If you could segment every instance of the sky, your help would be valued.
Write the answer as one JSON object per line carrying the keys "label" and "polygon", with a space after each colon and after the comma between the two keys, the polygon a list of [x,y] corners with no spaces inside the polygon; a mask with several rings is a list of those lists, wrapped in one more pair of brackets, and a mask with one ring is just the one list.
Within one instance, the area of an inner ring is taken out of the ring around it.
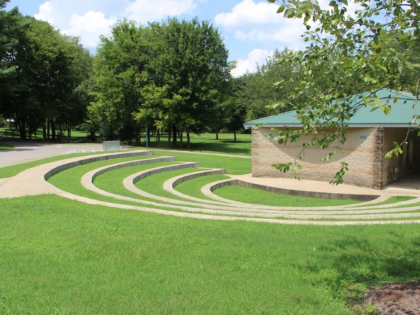
{"label": "sky", "polygon": [[[143,24],[155,21],[161,21],[169,16],[187,20],[197,17],[201,20],[207,20],[217,27],[229,52],[229,61],[237,61],[237,67],[231,72],[235,76],[239,76],[247,71],[254,72],[257,64],[263,64],[268,56],[272,55],[275,48],[281,50],[287,47],[294,50],[303,49],[305,45],[301,37],[305,30],[302,19],[285,19],[282,14],[277,14],[278,5],[270,3],[265,0],[117,0],[11,0],[5,9],[9,10],[17,6],[22,14],[33,16],[37,19],[48,21],[66,35],[79,36],[82,44],[94,54],[99,41],[99,35],[108,35],[111,27],[115,22],[124,18]],[[321,5],[327,0],[321,0]]]}

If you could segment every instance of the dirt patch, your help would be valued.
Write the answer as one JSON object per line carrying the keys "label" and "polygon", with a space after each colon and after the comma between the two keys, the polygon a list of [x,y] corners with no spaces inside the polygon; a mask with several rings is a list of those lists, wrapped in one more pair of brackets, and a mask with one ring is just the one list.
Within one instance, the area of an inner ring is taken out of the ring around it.
{"label": "dirt patch", "polygon": [[370,303],[376,307],[379,315],[385,314],[400,315],[405,314],[416,315],[420,315],[420,280],[413,282],[408,282],[395,284],[391,284],[380,287],[374,287],[369,291],[365,293],[365,301],[362,303],[365,305]]}

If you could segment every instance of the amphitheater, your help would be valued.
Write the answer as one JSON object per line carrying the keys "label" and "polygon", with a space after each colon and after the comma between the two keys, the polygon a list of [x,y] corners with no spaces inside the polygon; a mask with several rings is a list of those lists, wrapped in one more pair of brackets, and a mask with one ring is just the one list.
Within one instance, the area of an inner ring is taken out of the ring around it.
{"label": "amphitheater", "polygon": [[[304,225],[356,225],[420,223],[420,194],[415,190],[400,189],[376,190],[362,190],[358,192],[356,187],[353,194],[320,192],[314,187],[313,191],[300,191],[292,187],[273,187],[253,182],[249,177],[226,174],[224,169],[216,169],[202,168],[197,162],[179,162],[168,152],[168,156],[153,156],[152,151],[136,151],[112,153],[70,158],[55,162],[48,163],[25,170],[13,177],[0,179],[0,198],[12,198],[30,195],[53,194],[89,204],[132,210],[199,219],[249,221],[268,223]],[[358,199],[358,203],[348,205],[315,207],[287,207],[250,204],[222,198],[214,194],[214,190],[225,185],[235,185],[301,196],[320,197],[329,199],[338,198]],[[181,183],[204,176],[216,175],[214,174],[225,174],[228,178],[205,184],[201,189],[202,197],[193,196],[180,192],[175,188]],[[81,193],[75,193],[60,188],[60,185],[53,185],[50,180],[61,173],[70,172],[76,177],[81,166],[88,170],[77,178],[82,187]],[[164,181],[161,185],[162,194],[153,194],[142,188],[142,181],[155,175],[182,169],[189,169],[188,173],[172,177]],[[94,179],[101,175],[109,174],[123,168],[129,170],[130,174],[121,179],[115,178],[107,181],[117,186],[119,193],[115,193],[115,189],[97,186]],[[399,202],[387,203],[389,199],[397,195],[411,196],[411,199]],[[105,165],[95,168],[95,162],[101,162]],[[123,157],[125,162],[118,162]]]}

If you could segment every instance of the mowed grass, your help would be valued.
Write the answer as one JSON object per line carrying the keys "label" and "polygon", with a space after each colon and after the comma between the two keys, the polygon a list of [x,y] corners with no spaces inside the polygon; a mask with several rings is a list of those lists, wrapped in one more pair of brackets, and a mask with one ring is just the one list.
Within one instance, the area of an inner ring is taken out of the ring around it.
{"label": "mowed grass", "polygon": [[197,178],[185,181],[174,187],[176,188],[174,189],[182,193],[193,197],[202,199],[216,201],[213,199],[208,197],[201,192],[201,188],[207,184],[218,181],[223,180],[229,179],[230,177],[220,174],[213,175],[203,176]]}
{"label": "mowed grass", "polygon": [[361,293],[372,284],[412,280],[420,278],[420,231],[417,225],[341,226],[333,227],[311,226],[294,226],[249,222],[199,220],[88,205],[52,195],[0,200],[0,311],[5,314],[247,314],[352,314],[349,299],[361,297]]}
{"label": "mowed grass", "polygon": [[[86,132],[82,131],[72,130],[71,133],[71,140],[79,140],[84,139],[90,135],[90,132]],[[43,132],[42,128],[36,130],[36,139],[33,133],[32,137],[32,140],[38,141],[42,141],[43,137]],[[13,138],[12,133],[12,131],[7,127],[2,127],[1,129],[0,127],[0,132],[6,132],[8,133],[7,138],[11,139]],[[13,129],[14,131],[14,136],[15,140],[20,138],[20,134],[18,129]],[[26,135],[29,140],[29,131],[30,130],[26,129]],[[63,135],[64,135],[67,140],[68,137],[67,130]],[[3,133],[2,136],[6,138],[6,135],[7,134]],[[57,131],[57,137],[59,137],[59,131]]]}
{"label": "mowed grass", "polygon": [[361,203],[358,201],[347,199],[331,199],[315,198],[295,196],[273,193],[260,190],[237,186],[232,186],[228,185],[214,190],[213,193],[218,196],[228,199],[246,203],[271,206],[294,207],[311,207],[334,206],[353,204]]}
{"label": "mowed grass", "polygon": [[[251,134],[237,134],[237,142],[234,142],[234,137],[233,133],[219,134],[219,138],[217,141],[215,133],[205,133],[200,135],[190,134],[191,144],[191,150],[197,152],[206,152],[221,153],[237,155],[251,155]],[[159,146],[155,137],[151,137],[149,147],[154,150],[161,148],[167,148],[187,150],[186,135],[184,132],[183,141],[183,147],[181,148],[179,140],[178,139],[177,146],[168,145],[167,140],[167,136],[166,134],[162,136],[160,145]],[[142,141],[144,141],[145,137],[143,134]],[[143,144],[141,148],[145,147]]]}
{"label": "mowed grass", "polygon": [[203,171],[203,169],[195,168],[191,167],[193,168],[189,168],[171,171],[155,174],[142,179],[136,182],[135,185],[139,189],[154,195],[162,197],[174,199],[187,201],[188,200],[177,196],[163,189],[163,183],[168,180],[174,177],[181,175],[193,173]]}
{"label": "mowed grass", "polygon": [[[141,203],[115,199],[115,198],[104,196],[95,192],[86,189],[81,183],[81,179],[83,175],[92,170],[100,167],[117,163],[126,162],[137,160],[150,158],[150,156],[140,156],[138,157],[120,158],[94,162],[79,166],[74,167],[63,171],[49,178],[48,182],[57,187],[63,190],[79,196],[85,197],[107,202],[138,206],[142,206]],[[148,169],[154,167],[164,166],[173,164],[173,162],[161,162],[152,164],[140,165],[131,167],[132,172],[136,172]],[[133,194],[128,196],[134,198],[139,196]],[[122,182],[117,184],[122,186]],[[156,208],[163,208],[161,207],[153,207]]]}
{"label": "mowed grass", "polygon": [[14,149],[15,147],[9,144],[5,143],[0,143],[0,150],[7,150]]}
{"label": "mowed grass", "polygon": [[200,167],[209,168],[221,168],[225,169],[228,174],[238,175],[247,174],[252,172],[252,163],[251,158],[244,158],[224,156],[219,155],[205,154],[197,154],[185,152],[178,152],[162,150],[153,150],[153,156],[159,157],[160,156],[174,156],[177,161],[183,161],[200,162]]}

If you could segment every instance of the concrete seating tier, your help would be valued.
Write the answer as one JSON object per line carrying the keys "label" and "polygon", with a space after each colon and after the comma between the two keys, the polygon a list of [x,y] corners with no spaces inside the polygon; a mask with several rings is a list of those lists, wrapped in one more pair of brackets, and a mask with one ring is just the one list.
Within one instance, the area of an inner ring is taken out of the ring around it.
{"label": "concrete seating tier", "polygon": [[[389,196],[382,196],[375,198],[371,196],[361,196],[360,200],[366,201],[353,205],[329,207],[276,207],[243,203],[222,198],[212,194],[213,190],[224,185],[233,185],[248,186],[237,179],[231,179],[208,184],[202,187],[202,193],[214,200],[199,199],[179,192],[174,188],[182,182],[201,176],[227,173],[222,169],[199,169],[198,163],[181,163],[160,167],[153,167],[153,163],[164,162],[172,162],[176,163],[174,158],[169,156],[156,158],[148,158],[113,164],[92,170],[83,175],[81,179],[82,185],[87,189],[102,195],[114,198],[116,202],[107,202],[75,195],[61,190],[45,181],[55,174],[64,170],[97,161],[125,157],[134,157],[153,154],[150,150],[125,153],[104,154],[91,157],[79,157],[46,164],[24,171],[7,181],[2,181],[0,189],[0,198],[16,197],[30,194],[53,193],[68,198],[92,204],[185,217],[218,220],[233,220],[263,222],[286,224],[337,225],[382,224],[397,224],[420,223],[420,219],[419,206],[409,206],[420,202],[420,198],[388,205],[373,205],[389,198]],[[111,193],[98,188],[93,184],[93,180],[101,174],[124,167],[131,167],[148,164],[150,168],[133,174],[125,178],[121,184],[128,190],[137,194],[140,198],[132,198]],[[172,194],[175,198],[169,198],[155,195],[144,191],[136,187],[135,183],[149,176],[164,172],[168,172],[185,168],[197,168],[196,172],[173,177],[163,183],[162,190]],[[35,189],[17,192],[17,188],[27,179],[31,179],[31,185],[37,185]],[[139,204],[138,206],[120,204],[117,200],[124,200]],[[404,204],[405,208],[395,208]],[[253,187],[259,189],[264,187]]]}

